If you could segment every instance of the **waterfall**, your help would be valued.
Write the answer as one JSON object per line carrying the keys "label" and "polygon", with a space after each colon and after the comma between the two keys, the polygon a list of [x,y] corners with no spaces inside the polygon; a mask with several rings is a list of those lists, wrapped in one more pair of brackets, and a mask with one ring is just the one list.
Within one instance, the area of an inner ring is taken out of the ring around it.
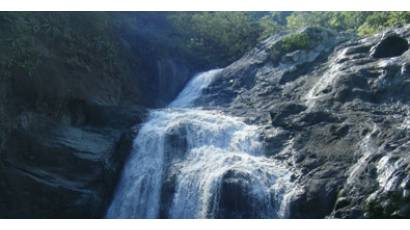
{"label": "waterfall", "polygon": [[134,142],[133,150],[126,164],[114,198],[107,212],[106,218],[270,218],[285,217],[282,204],[286,189],[290,186],[287,181],[288,174],[287,170],[263,155],[264,150],[262,144],[259,140],[259,127],[254,125],[248,125],[239,118],[226,115],[218,111],[201,109],[192,105],[202,92],[222,70],[218,69],[197,74],[175,100],[167,108],[151,111],[147,121],[143,124]]}
{"label": "waterfall", "polygon": [[202,90],[206,88],[212,81],[223,69],[214,69],[216,70],[212,70],[205,72],[201,73],[195,76],[182,91],[174,101],[170,103],[170,107],[187,107],[191,106],[194,101],[199,97],[200,97]]}

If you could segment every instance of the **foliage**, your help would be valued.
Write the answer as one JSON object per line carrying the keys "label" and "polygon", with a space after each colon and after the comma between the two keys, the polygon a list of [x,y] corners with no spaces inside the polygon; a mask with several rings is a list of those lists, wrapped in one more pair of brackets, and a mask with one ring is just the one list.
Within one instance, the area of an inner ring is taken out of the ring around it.
{"label": "foliage", "polygon": [[[269,36],[283,32],[293,31],[308,26],[321,26],[340,31],[352,32],[362,36],[378,32],[388,27],[403,25],[410,22],[410,12],[342,12],[184,12],[166,13],[167,22],[170,28],[166,35],[158,35],[167,38],[162,40],[202,69],[216,66],[226,65],[239,58],[259,41]],[[98,12],[79,13],[73,12],[1,12],[0,17],[0,47],[2,51],[0,55],[0,66],[3,77],[15,74],[27,76],[31,76],[43,59],[55,51],[64,56],[67,65],[89,71],[98,64],[106,75],[114,75],[119,71],[116,62],[118,56],[117,41],[114,29],[120,27],[127,27],[126,31],[136,29],[128,25],[135,23],[133,17],[123,17],[131,20],[115,21],[114,13]],[[304,36],[292,38],[280,48],[284,50],[303,47],[307,40]]]}
{"label": "foliage", "polygon": [[363,22],[366,12],[294,12],[287,18],[288,24],[288,28],[295,29],[307,26],[322,26],[328,28],[334,29],[340,31],[355,31]]}
{"label": "foliage", "polygon": [[[344,31],[354,33],[363,36],[379,32],[388,27],[396,26],[400,26],[410,22],[410,12],[368,12],[341,11],[337,12],[207,12],[171,13],[169,18],[176,32],[174,35],[173,40],[178,50],[182,50],[194,59],[197,59],[201,64],[210,65],[224,65],[236,60],[259,41],[269,36],[282,32],[294,31],[301,28],[309,26],[320,26],[332,29],[338,31]],[[303,44],[307,40],[295,41],[298,39],[304,39],[307,37],[296,37],[289,43],[289,47],[298,47],[298,43]],[[286,43],[284,49],[288,49]]]}
{"label": "foliage", "polygon": [[312,38],[306,33],[300,32],[302,33],[294,33],[286,36],[273,46],[271,50],[271,60],[275,63],[277,63],[282,55],[288,53],[298,50],[309,49],[312,45]]}
{"label": "foliage", "polygon": [[113,74],[113,64],[115,60],[116,52],[114,39],[111,38],[112,22],[111,15],[107,13],[77,13],[55,12],[2,12],[0,15],[0,29],[3,33],[0,37],[0,47],[3,51],[0,55],[0,67],[2,71],[2,76],[9,75],[16,75],[31,76],[38,66],[43,58],[49,58],[53,55],[62,55],[67,64],[82,68],[89,70],[91,65],[98,61],[100,65],[107,74]]}
{"label": "foliage", "polygon": [[304,33],[297,33],[286,36],[282,40],[282,46],[281,44],[282,49],[286,52],[290,52],[301,49],[306,49],[310,47],[311,43],[311,39],[308,34]]}
{"label": "foliage", "polygon": [[287,17],[292,13],[290,12],[270,12],[261,17],[257,19],[258,21],[258,27],[259,25],[261,31],[260,35],[260,39],[264,39],[264,38],[274,34],[278,33],[287,29]]}
{"label": "foliage", "polygon": [[192,56],[201,55],[199,61],[206,65],[208,64],[217,63],[224,65],[229,63],[240,57],[243,53],[254,45],[259,37],[260,31],[259,27],[252,19],[248,13],[242,12],[187,12],[185,13],[179,12],[168,15],[175,32],[174,37],[175,42],[177,42],[179,47]]}
{"label": "foliage", "polygon": [[360,35],[366,35],[378,32],[384,29],[384,28],[396,26],[401,26],[405,24],[410,22],[410,12],[374,12],[366,18],[366,20],[358,29],[359,36]]}
{"label": "foliage", "polygon": [[32,36],[33,32],[30,26],[26,20],[11,13],[2,13],[0,16],[0,27],[3,34],[0,39],[0,47],[2,51],[0,58],[0,69],[1,67],[3,77],[9,77],[11,70],[20,71],[30,75],[38,61],[38,51],[35,45],[35,41]]}
{"label": "foliage", "polygon": [[261,39],[262,39],[274,34],[280,31],[281,30],[281,26],[277,24],[273,19],[272,21],[272,17],[268,16],[265,16],[259,19],[259,25],[262,31],[261,35],[260,33]]}
{"label": "foliage", "polygon": [[345,31],[354,32],[362,36],[379,32],[388,27],[401,26],[410,22],[410,12],[356,12],[348,11],[350,12],[341,11],[339,12],[294,12],[289,16],[287,18],[287,27],[291,29],[295,29],[307,26],[321,26],[337,30],[338,31]]}

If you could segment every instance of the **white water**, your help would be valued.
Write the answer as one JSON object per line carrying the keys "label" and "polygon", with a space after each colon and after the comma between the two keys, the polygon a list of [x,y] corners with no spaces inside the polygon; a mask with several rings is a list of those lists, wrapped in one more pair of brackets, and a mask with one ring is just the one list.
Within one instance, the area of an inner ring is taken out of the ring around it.
{"label": "white water", "polygon": [[340,73],[340,69],[342,65],[338,63],[339,61],[345,57],[345,52],[346,54],[347,49],[343,49],[343,50],[337,52],[335,56],[331,58],[333,59],[331,63],[335,63],[330,67],[330,70],[323,76],[319,78],[305,96],[306,104],[309,108],[311,108],[315,106],[319,99],[323,97],[322,91],[328,88],[331,88]]}
{"label": "white water", "polygon": [[363,138],[359,144],[358,153],[362,155],[360,157],[357,161],[350,169],[349,171],[349,175],[347,179],[347,184],[354,184],[366,168],[364,166],[368,165],[375,153],[376,155],[378,150],[375,146],[373,142],[372,135],[379,131],[379,127],[375,124],[373,124],[372,130]]}
{"label": "white water", "polygon": [[195,76],[182,91],[174,101],[170,103],[170,107],[187,107],[191,106],[194,101],[198,98],[200,97],[202,90],[209,86],[209,85],[213,80],[223,69],[214,69],[216,70],[212,70],[205,72],[201,73]]}
{"label": "white water", "polygon": [[[241,175],[248,175],[242,179],[245,185],[250,185],[246,196],[259,205],[252,217],[266,218],[285,217],[286,209],[282,203],[288,187],[288,172],[282,167],[276,165],[274,161],[263,156],[263,147],[259,139],[259,127],[245,124],[241,119],[225,115],[218,111],[202,110],[198,108],[188,108],[201,95],[201,91],[208,86],[221,70],[210,71],[197,75],[171,104],[168,108],[151,112],[148,120],[141,128],[138,135],[134,141],[134,148],[125,166],[121,180],[111,205],[107,213],[108,218],[159,218],[163,196],[161,191],[165,180],[175,176],[174,193],[165,195],[172,199],[169,205],[164,208],[166,217],[173,218],[212,218],[218,216],[221,200],[221,193],[224,175],[229,172],[234,172]],[[170,150],[169,135],[175,134],[185,140],[185,149],[181,151]]]}

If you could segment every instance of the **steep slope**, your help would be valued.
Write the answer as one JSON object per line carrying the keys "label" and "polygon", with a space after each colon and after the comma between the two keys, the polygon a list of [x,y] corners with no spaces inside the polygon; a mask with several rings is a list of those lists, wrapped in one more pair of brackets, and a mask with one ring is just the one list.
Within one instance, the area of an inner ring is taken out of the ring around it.
{"label": "steep slope", "polygon": [[[167,25],[154,20],[144,20],[145,17],[155,18],[155,15],[140,13],[121,14],[100,12],[2,12],[0,16],[0,26],[2,33],[0,37],[0,136],[0,218],[91,218],[102,217],[111,198],[121,167],[131,148],[133,137],[137,130],[137,125],[144,119],[146,108],[161,106],[174,98],[191,75],[192,69],[183,58],[173,55],[172,48],[157,38],[158,34],[146,33],[146,28],[155,28],[159,31],[167,31]],[[158,47],[162,52],[147,49],[143,44],[153,47]]]}
{"label": "steep slope", "polygon": [[[290,217],[295,218],[313,218],[334,217],[341,218],[386,217],[410,217],[409,187],[410,169],[409,147],[410,139],[408,122],[409,110],[409,78],[410,52],[408,46],[410,35],[410,26],[361,39],[344,34],[336,34],[323,28],[307,28],[295,34],[272,37],[266,40],[239,60],[224,69],[219,76],[204,92],[204,94],[196,103],[211,109],[219,109],[228,114],[244,117],[251,123],[264,127],[262,139],[267,147],[266,155],[284,162],[293,173],[293,181],[297,186],[287,199]],[[306,44],[294,43],[294,36],[307,38]]]}

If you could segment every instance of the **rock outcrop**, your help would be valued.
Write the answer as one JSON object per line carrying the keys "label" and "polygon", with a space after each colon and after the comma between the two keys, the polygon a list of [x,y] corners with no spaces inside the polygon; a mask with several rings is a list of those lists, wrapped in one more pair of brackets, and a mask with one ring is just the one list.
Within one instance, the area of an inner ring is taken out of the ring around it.
{"label": "rock outcrop", "polygon": [[109,126],[99,125],[72,126],[59,123],[45,116],[33,113],[22,114],[17,128],[12,130],[5,143],[6,149],[3,153],[1,161],[2,175],[2,189],[4,193],[5,203],[2,207],[7,210],[2,213],[2,217],[35,218],[95,218],[103,216],[107,203],[111,198],[122,165],[131,147],[132,140],[135,135],[131,130],[125,131],[144,117],[140,109],[128,110],[125,115],[118,112],[110,111],[110,118],[122,119],[123,125],[114,126],[102,115],[93,114],[92,121],[103,120]]}
{"label": "rock outcrop", "polygon": [[[30,76],[20,71],[11,71],[8,76],[1,67],[0,82],[0,218],[103,218],[110,202],[123,165],[132,147],[133,140],[148,109],[165,105],[176,96],[192,74],[192,69],[183,58],[173,55],[170,45],[158,39],[158,33],[147,33],[148,28],[159,31],[165,31],[168,26],[161,21],[151,20],[157,16],[149,13],[133,14],[118,14],[112,13],[110,17],[120,19],[127,16],[132,18],[132,23],[112,31],[105,31],[116,45],[116,59],[111,66],[105,66],[104,57],[96,57],[77,66],[69,61],[73,61],[65,56],[64,50],[45,40],[30,34],[39,48],[38,64]],[[80,25],[95,25],[94,13],[84,14],[67,13],[59,15],[71,23],[72,17],[85,19]],[[79,42],[72,45],[77,50],[87,50]],[[158,50],[147,49],[147,46],[158,47]],[[93,40],[85,44],[93,45]],[[146,22],[143,17],[150,17]],[[51,16],[45,13],[44,18]],[[145,27],[139,27],[142,22]]]}
{"label": "rock outcrop", "polygon": [[[255,123],[265,127],[263,139],[267,147],[267,155],[280,160],[292,171],[296,189],[289,200],[289,217],[294,218],[375,218],[410,217],[408,180],[410,172],[409,146],[410,142],[409,127],[410,51],[408,51],[408,42],[410,38],[410,26],[389,31],[366,38],[357,38],[348,34],[339,34],[320,28],[308,28],[298,32],[313,40],[310,47],[299,46],[295,49],[279,50],[289,35],[280,35],[269,38],[239,60],[224,69],[217,80],[213,82],[197,103],[213,109],[217,108],[234,115],[245,117],[249,123]],[[281,55],[272,59],[272,53]],[[280,130],[272,132],[272,127]]]}

